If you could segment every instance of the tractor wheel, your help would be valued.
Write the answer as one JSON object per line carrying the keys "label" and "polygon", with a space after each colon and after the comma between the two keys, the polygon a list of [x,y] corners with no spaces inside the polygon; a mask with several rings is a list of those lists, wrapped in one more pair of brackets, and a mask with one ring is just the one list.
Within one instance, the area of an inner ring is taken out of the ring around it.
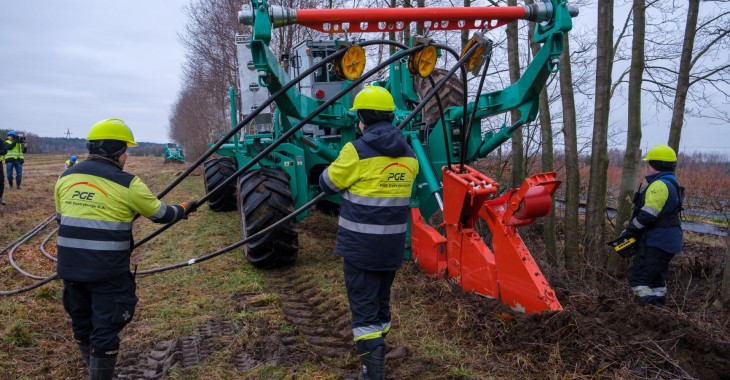
{"label": "tractor wheel", "polygon": [[[444,110],[451,106],[464,104],[463,94],[464,95],[462,82],[459,76],[459,72],[456,72],[446,83],[441,89],[438,94],[440,98],[442,106]],[[441,116],[437,102],[436,96],[433,96],[422,110],[422,118],[428,130],[437,123]],[[414,76],[413,80],[414,84],[414,89],[421,100],[432,88],[429,78],[422,78],[418,76]],[[431,75],[435,84],[445,77],[449,70],[435,68]]]}
{"label": "tractor wheel", "polygon": [[[205,185],[206,194],[222,183],[236,172],[236,162],[234,158],[230,157],[220,157],[206,161],[204,165]],[[210,210],[217,212],[222,211],[231,211],[236,209],[236,195],[235,197],[236,186],[235,181],[231,181],[220,191],[211,195],[207,202]]]}
{"label": "tractor wheel", "polygon": [[[261,231],[292,213],[294,210],[288,175],[279,169],[263,168],[254,171],[250,171],[241,176],[238,183],[238,205],[241,233],[244,239]],[[287,221],[253,240],[246,243],[243,247],[244,254],[250,263],[259,268],[267,269],[281,267],[295,262],[298,254],[298,234],[294,229],[294,219]]]}

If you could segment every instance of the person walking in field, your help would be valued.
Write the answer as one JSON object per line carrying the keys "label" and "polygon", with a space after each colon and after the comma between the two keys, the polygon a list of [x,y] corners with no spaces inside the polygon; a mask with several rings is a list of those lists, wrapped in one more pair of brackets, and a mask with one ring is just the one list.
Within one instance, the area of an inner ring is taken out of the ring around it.
{"label": "person walking in field", "polygon": [[198,201],[183,202],[177,205],[168,205],[156,198],[138,177],[123,171],[128,155],[127,148],[137,145],[129,127],[121,119],[107,119],[95,123],[87,136],[88,159],[65,170],[58,179],[55,188],[55,203],[59,225],[57,243],[57,274],[64,282],[63,305],[70,317],[74,337],[88,369],[89,379],[95,380],[112,379],[120,343],[118,334],[133,318],[137,301],[134,275],[130,271],[130,257],[133,247],[132,224],[137,213],[157,223],[176,222],[195,210]]}
{"label": "person walking in field", "polygon": [[676,168],[677,158],[675,151],[667,145],[655,145],[647,154],[643,160],[648,161],[650,174],[646,178],[648,186],[635,197],[632,217],[621,236],[626,237],[635,237],[638,241],[638,253],[634,256],[629,275],[629,284],[635,296],[635,302],[663,307],[666,301],[667,283],[670,262],[676,254],[682,251],[683,234],[680,217],[680,213],[684,196],[684,189],[679,184],[674,172]]}
{"label": "person walking in field", "polygon": [[22,181],[24,159],[24,155],[27,151],[27,144],[24,137],[19,135],[14,131],[8,131],[7,139],[4,143],[7,151],[5,155],[5,162],[6,164],[9,188],[13,188],[13,171],[15,171],[15,177],[17,189],[22,189],[21,185]]}
{"label": "person walking in field", "polygon": [[393,98],[385,88],[367,85],[354,99],[352,110],[357,112],[363,137],[345,145],[334,162],[320,175],[319,184],[326,194],[342,193],[339,223],[336,241],[335,253],[344,258],[343,271],[351,314],[354,339],[361,363],[361,379],[385,379],[385,337],[391,327],[390,292],[396,272],[402,265],[405,245],[410,199],[413,184],[419,169],[415,154],[400,131],[392,125],[395,106]]}
{"label": "person walking in field", "polygon": [[2,166],[4,159],[5,154],[7,154],[7,150],[6,145],[5,143],[0,143],[0,205],[5,205],[6,203],[3,198],[5,185],[4,170],[2,170]]}
{"label": "person walking in field", "polygon": [[77,156],[73,155],[72,155],[69,160],[66,161],[65,164],[64,170],[66,170],[71,167],[77,164]]}

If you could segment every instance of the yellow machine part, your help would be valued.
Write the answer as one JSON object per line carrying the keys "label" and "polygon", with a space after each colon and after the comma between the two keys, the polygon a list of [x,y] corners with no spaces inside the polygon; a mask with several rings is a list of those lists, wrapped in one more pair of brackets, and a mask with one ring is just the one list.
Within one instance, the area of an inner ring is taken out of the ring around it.
{"label": "yellow machine part", "polygon": [[431,74],[435,67],[438,57],[437,49],[433,46],[428,46],[415,54],[411,55],[408,61],[408,69],[412,75],[418,75],[423,78],[427,78]]}
{"label": "yellow machine part", "polygon": [[[482,45],[482,46],[478,48],[472,56],[465,64],[467,71],[472,72],[483,64],[484,59],[483,54],[486,46]],[[463,58],[467,51],[473,47],[473,45],[479,43],[479,39],[472,37],[467,43],[462,50],[460,58]]]}
{"label": "yellow machine part", "polygon": [[336,75],[341,79],[354,80],[358,79],[364,71],[366,61],[364,49],[360,46],[354,45],[349,47],[345,53],[337,61],[334,66]]}

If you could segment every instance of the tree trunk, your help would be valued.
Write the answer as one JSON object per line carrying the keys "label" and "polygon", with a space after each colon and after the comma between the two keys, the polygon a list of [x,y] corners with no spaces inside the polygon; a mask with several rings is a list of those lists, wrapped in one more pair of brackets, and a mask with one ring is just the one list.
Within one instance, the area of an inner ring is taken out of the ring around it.
{"label": "tree trunk", "polygon": [[[469,36],[470,32],[470,30],[466,29],[468,30],[462,30],[461,33],[461,49],[463,50],[470,38]],[[466,7],[470,7],[472,2],[471,0],[463,0],[463,6]]]}
{"label": "tree trunk", "polygon": [[[511,187],[519,187],[526,176],[523,142],[523,135],[521,129],[517,129],[512,136],[512,156]],[[509,67],[510,83],[516,83],[520,78],[519,50],[518,35],[518,26],[516,22],[508,23],[506,32],[507,38],[508,62]],[[520,118],[520,113],[516,110],[511,110],[511,121],[514,125]],[[516,6],[516,0],[507,0],[508,6]]]}
{"label": "tree trunk", "polygon": [[613,0],[598,0],[596,75],[593,136],[592,140],[591,161],[587,199],[585,230],[585,243],[586,255],[591,265],[598,267],[603,265],[606,249],[604,243],[605,237],[604,228],[606,204],[608,159],[607,152],[607,138],[610,102],[610,94],[613,48]]}
{"label": "tree trunk", "polygon": [[[629,84],[627,109],[628,113],[627,140],[623,162],[621,182],[617,202],[617,214],[614,235],[618,236],[624,229],[624,225],[631,216],[633,205],[632,200],[637,187],[640,164],[642,131],[641,130],[642,121],[641,116],[641,102],[643,75],[645,64],[645,28],[646,20],[645,16],[646,6],[645,0],[634,0],[632,9],[633,17],[633,33],[631,65],[629,75]],[[625,269],[626,262],[616,255],[609,255],[609,270],[616,272]]]}
{"label": "tree trunk", "polygon": [[724,269],[722,281],[721,292],[720,297],[725,308],[725,310],[730,310],[730,232],[726,236],[726,248],[724,260]]}
{"label": "tree trunk", "polygon": [[[554,171],[554,167],[552,126],[550,110],[546,85],[540,93],[539,104],[539,117],[541,137],[541,172],[550,172]],[[560,266],[560,261],[557,256],[554,203],[553,199],[550,213],[541,219],[543,226],[543,238],[548,262],[554,266]],[[530,22],[529,35],[530,44],[533,56],[539,51],[541,45],[534,42],[534,34],[535,24]],[[525,4],[532,4],[534,0],[526,0]]]}
{"label": "tree trunk", "polygon": [[700,0],[689,0],[689,6],[680,61],[677,84],[671,121],[668,145],[673,148],[675,152],[679,152],[679,148],[687,95],[690,85],[690,72],[692,68],[692,61],[693,49],[695,40]]}
{"label": "tree trunk", "polygon": [[566,178],[564,186],[565,190],[564,239],[563,257],[566,269],[570,271],[577,271],[581,266],[579,243],[579,212],[580,190],[580,179],[577,143],[577,125],[570,56],[569,37],[566,32],[563,36],[563,51],[560,58],[560,88],[563,113],[563,134],[565,150],[565,166]]}
{"label": "tree trunk", "polygon": [[[391,41],[396,41],[396,31],[392,31],[388,33],[390,42]],[[397,50],[395,46],[394,45],[390,45],[390,55],[391,55],[395,54]],[[396,0],[390,0],[390,8],[396,8],[397,4]]]}

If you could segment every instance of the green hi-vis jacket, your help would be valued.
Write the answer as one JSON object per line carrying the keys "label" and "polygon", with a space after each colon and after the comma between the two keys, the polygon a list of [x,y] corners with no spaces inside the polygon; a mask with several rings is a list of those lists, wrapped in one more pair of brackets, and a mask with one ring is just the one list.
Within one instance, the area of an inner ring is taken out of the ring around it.
{"label": "green hi-vis jacket", "polygon": [[167,223],[179,220],[184,216],[184,208],[179,205],[168,206],[156,198],[139,178],[124,171],[114,162],[98,158],[91,158],[64,171],[57,181],[55,188],[55,202],[59,226],[57,243],[58,249],[57,273],[60,278],[73,281],[94,282],[129,271],[130,257],[133,247],[132,222],[137,213],[157,223]]}
{"label": "green hi-vis jacket", "polygon": [[18,143],[15,141],[9,139],[5,141],[5,143],[7,149],[7,153],[5,156],[6,161],[14,161],[18,160],[22,162],[24,159],[24,155],[25,149],[22,144]]}

